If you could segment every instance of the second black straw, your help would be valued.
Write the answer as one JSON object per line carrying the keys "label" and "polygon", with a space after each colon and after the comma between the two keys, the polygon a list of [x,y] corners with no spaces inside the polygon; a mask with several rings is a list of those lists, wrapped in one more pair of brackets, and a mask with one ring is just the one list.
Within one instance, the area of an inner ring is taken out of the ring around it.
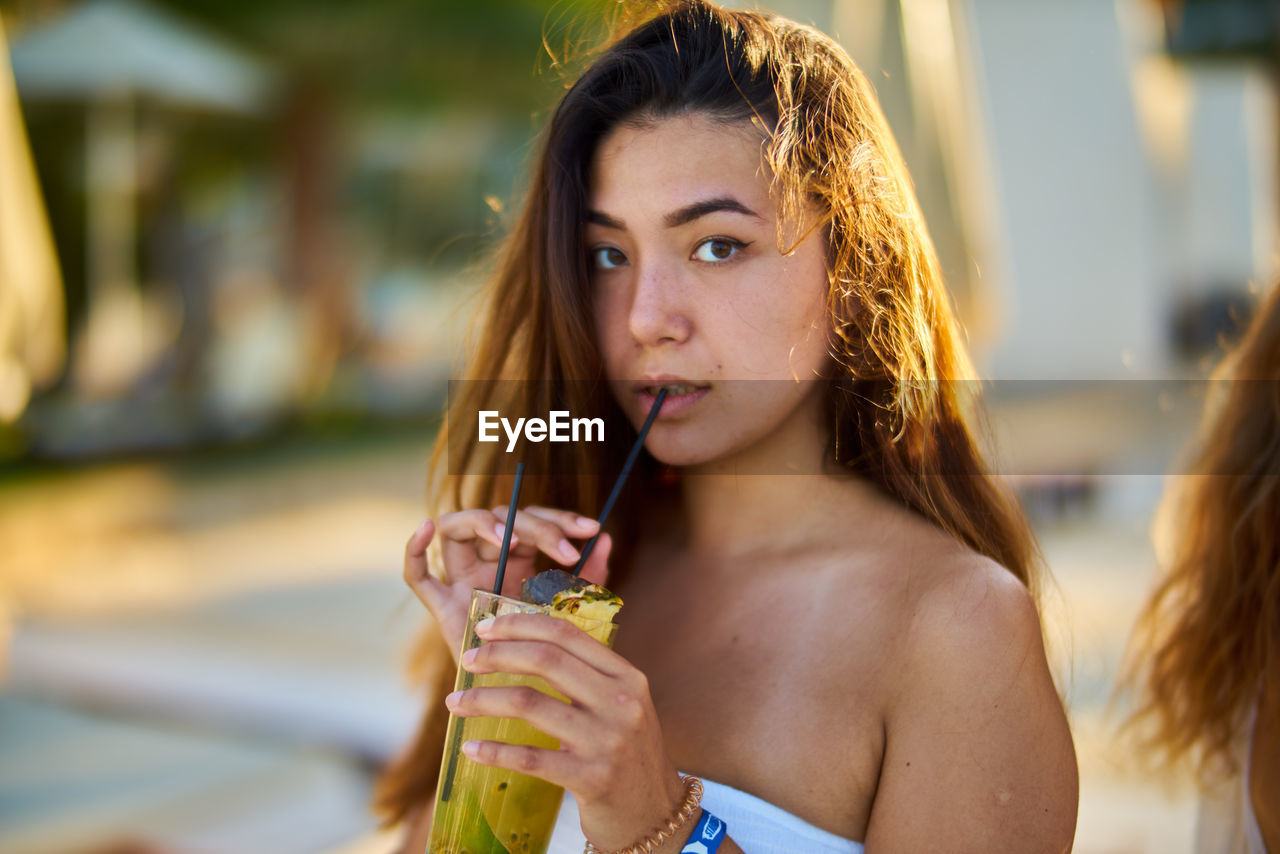
{"label": "second black straw", "polygon": [[598,518],[600,529],[585,545],[573,572],[575,576],[580,574],[600,535],[611,511],[645,442],[647,435],[661,408],[668,392],[668,388],[664,387],[659,390],[654,402],[621,470]]}

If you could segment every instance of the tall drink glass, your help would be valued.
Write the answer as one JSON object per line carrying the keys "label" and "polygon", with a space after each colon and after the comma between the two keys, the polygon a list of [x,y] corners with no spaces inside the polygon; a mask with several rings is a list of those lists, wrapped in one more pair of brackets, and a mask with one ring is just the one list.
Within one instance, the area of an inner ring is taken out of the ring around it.
{"label": "tall drink glass", "polygon": [[[461,753],[461,745],[468,740],[485,740],[557,750],[560,743],[521,720],[484,717],[463,718],[450,714],[427,854],[545,854],[564,793],[561,787],[521,773],[477,764]],[[617,626],[611,622],[585,619],[575,614],[558,614],[547,608],[480,590],[474,590],[463,641],[463,652],[481,645],[474,626],[485,619],[510,613],[541,613],[569,620],[599,641],[611,647]],[[454,690],[491,686],[529,686],[565,700],[540,677],[511,674],[472,674],[459,668]]]}

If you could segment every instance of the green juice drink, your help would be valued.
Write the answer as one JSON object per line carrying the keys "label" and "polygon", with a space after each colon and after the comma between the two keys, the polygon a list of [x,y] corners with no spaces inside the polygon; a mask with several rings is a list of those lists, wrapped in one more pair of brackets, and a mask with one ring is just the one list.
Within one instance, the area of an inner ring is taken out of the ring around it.
{"label": "green juice drink", "polygon": [[[478,765],[460,752],[462,743],[478,739],[557,750],[560,743],[521,720],[483,717],[466,718],[450,715],[427,854],[545,854],[564,793],[562,788],[537,778],[500,768]],[[542,613],[571,621],[600,642],[611,646],[617,627],[611,621],[611,612],[618,608],[599,610],[592,590],[607,593],[600,588],[588,588],[586,600],[574,595],[548,606],[533,604],[479,590],[474,591],[463,643],[463,651],[481,645],[474,626],[485,619],[510,613]],[[454,690],[488,686],[528,686],[565,700],[540,677],[509,674],[471,674],[459,668]]]}

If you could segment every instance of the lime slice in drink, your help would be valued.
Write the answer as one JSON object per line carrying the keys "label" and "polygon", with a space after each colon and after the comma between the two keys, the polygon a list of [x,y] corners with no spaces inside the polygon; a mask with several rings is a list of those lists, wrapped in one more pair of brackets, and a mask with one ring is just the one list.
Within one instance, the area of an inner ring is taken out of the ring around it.
{"label": "lime slice in drink", "polygon": [[501,843],[493,832],[484,815],[474,792],[464,789],[454,789],[458,796],[447,802],[439,802],[437,806],[438,812],[435,821],[440,822],[442,827],[461,827],[461,835],[458,841],[461,847],[447,852],[447,854],[509,854],[508,849]]}

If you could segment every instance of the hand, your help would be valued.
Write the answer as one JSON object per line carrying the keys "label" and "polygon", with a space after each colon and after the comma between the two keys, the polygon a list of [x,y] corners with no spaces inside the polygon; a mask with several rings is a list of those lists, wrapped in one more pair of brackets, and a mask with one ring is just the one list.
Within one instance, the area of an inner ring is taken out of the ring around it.
{"label": "hand", "polygon": [[624,848],[647,836],[677,811],[684,798],[684,787],[667,753],[644,673],[567,621],[536,614],[511,614],[480,623],[476,630],[485,643],[462,656],[462,667],[476,674],[497,672],[540,676],[568,699],[568,703],[530,687],[478,687],[448,695],[446,705],[459,717],[483,716],[521,719],[561,742],[559,751],[485,741],[464,743],[462,752],[475,762],[505,768],[545,779],[572,792],[579,806],[583,830],[589,840],[606,849]]}
{"label": "hand", "polygon": [[[460,650],[473,589],[492,590],[508,509],[505,505],[491,510],[469,510],[446,514],[436,522],[427,519],[409,539],[405,547],[404,579],[435,619],[455,658]],[[600,528],[597,522],[567,511],[540,507],[529,507],[516,513],[502,593],[518,599],[521,583],[534,574],[534,557],[541,552],[565,567],[575,565],[581,554],[568,540],[593,536]],[[601,535],[581,574],[583,579],[602,585],[607,575],[607,562],[611,547],[610,536]],[[441,537],[441,550],[444,566],[439,578],[429,571],[426,552],[437,531]]]}

